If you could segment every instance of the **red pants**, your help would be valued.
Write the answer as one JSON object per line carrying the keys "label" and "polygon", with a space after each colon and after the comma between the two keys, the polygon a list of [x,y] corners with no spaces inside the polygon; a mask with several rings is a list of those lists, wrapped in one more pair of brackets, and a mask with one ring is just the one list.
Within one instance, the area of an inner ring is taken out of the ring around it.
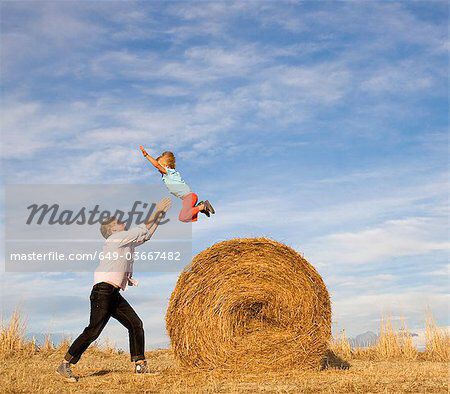
{"label": "red pants", "polygon": [[199,212],[199,208],[195,206],[198,201],[198,196],[193,192],[186,195],[182,198],[182,208],[179,215],[179,220],[183,222],[193,222],[197,221],[198,214]]}

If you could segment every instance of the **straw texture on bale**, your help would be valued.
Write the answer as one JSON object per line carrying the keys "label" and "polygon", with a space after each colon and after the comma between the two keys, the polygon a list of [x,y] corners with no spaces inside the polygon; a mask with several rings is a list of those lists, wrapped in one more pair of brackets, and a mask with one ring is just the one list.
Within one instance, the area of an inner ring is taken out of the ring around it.
{"label": "straw texture on bale", "polygon": [[171,297],[166,317],[166,325],[176,359],[182,366],[212,369],[216,368],[256,370],[275,370],[285,368],[318,368],[327,348],[331,333],[331,309],[329,295],[323,280],[312,265],[290,247],[266,238],[246,238],[230,240],[218,243],[198,254],[180,276]]}

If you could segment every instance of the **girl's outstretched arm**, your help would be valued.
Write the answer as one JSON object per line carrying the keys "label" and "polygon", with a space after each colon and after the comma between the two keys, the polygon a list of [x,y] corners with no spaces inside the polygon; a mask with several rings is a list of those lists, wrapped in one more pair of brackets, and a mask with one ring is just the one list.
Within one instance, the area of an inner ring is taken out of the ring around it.
{"label": "girl's outstretched arm", "polygon": [[164,174],[166,174],[167,173],[166,169],[157,162],[157,160],[150,156],[146,151],[142,145],[140,145],[140,149],[145,158],[152,163],[153,166],[159,171]]}

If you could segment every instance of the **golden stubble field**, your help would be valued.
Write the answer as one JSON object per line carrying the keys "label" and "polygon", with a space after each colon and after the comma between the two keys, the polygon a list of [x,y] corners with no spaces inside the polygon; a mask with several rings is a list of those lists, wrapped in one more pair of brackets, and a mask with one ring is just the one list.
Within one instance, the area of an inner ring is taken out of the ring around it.
{"label": "golden stubble field", "polygon": [[[178,367],[170,350],[157,350],[146,353],[152,373],[145,375],[133,375],[133,365],[129,360],[129,355],[113,347],[92,345],[77,365],[72,368],[80,380],[76,383],[67,383],[56,374],[55,370],[67,350],[68,340],[54,348],[49,340],[41,348],[24,338],[19,316],[15,314],[8,325],[2,327],[0,338],[0,393],[7,393],[176,393],[253,393],[257,392],[276,393],[447,393],[449,373],[449,335],[431,324],[427,326],[427,351],[418,353],[403,336],[396,334],[387,323],[378,344],[370,348],[351,350],[345,336],[336,339],[329,345],[338,358],[329,360],[330,367],[324,370],[304,371],[300,368],[261,373],[247,371],[203,370],[194,370]],[[333,368],[341,363],[342,358],[351,363],[348,370]]]}
{"label": "golden stubble field", "polygon": [[59,378],[54,371],[64,354],[63,348],[52,351],[45,351],[30,355],[22,355],[2,361],[0,369],[1,393],[97,393],[101,392],[134,393],[252,393],[256,392],[285,393],[448,393],[448,362],[394,360],[388,361],[374,361],[352,360],[350,370],[333,370],[304,372],[297,370],[259,374],[218,371],[194,371],[177,368],[169,350],[147,352],[148,362],[154,372],[145,376],[134,375],[128,355],[96,349],[89,349],[84,357],[73,369],[79,378],[78,383],[67,383]]}

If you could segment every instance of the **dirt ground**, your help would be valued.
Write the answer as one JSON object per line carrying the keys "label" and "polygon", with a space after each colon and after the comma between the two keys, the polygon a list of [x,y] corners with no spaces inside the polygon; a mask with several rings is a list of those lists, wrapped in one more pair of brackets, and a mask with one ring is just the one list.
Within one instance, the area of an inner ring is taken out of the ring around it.
{"label": "dirt ground", "polygon": [[60,350],[41,352],[28,356],[24,354],[2,360],[0,364],[0,391],[4,393],[93,393],[106,392],[135,393],[139,392],[150,393],[253,393],[257,392],[276,393],[448,393],[449,364],[442,362],[420,361],[372,361],[352,360],[350,370],[341,370],[309,371],[295,370],[257,374],[246,372],[235,373],[223,371],[195,371],[180,369],[176,365],[169,350],[147,352],[148,362],[153,372],[147,375],[133,375],[133,366],[127,355],[95,349],[89,349],[77,365],[72,368],[80,380],[76,383],[68,383],[60,379],[55,370],[64,353]]}

